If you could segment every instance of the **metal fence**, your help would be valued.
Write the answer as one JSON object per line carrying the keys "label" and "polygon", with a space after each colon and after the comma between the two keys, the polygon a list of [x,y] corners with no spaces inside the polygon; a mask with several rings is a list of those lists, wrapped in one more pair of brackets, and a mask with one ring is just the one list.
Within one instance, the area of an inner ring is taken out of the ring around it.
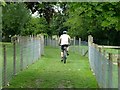
{"label": "metal fence", "polygon": [[47,46],[58,47],[58,37],[57,36],[55,37],[44,36],[44,42],[45,46]]}
{"label": "metal fence", "polygon": [[2,46],[0,44],[0,90],[2,87],[2,57],[1,59],[2,55]]}
{"label": "metal fence", "polygon": [[12,43],[10,44],[2,44],[2,52],[3,50],[2,55],[3,55],[1,59],[2,61],[3,59],[3,66],[0,66],[4,69],[0,72],[2,72],[2,78],[0,78],[1,81],[0,81],[0,85],[3,85],[0,87],[4,86],[3,87],[7,85],[9,85],[9,81],[11,80],[13,76],[17,75],[17,73],[25,69],[30,65],[37,61],[41,56],[43,53],[44,55],[44,40],[43,36],[36,37],[34,36],[18,36],[20,37],[15,37],[12,39]]}
{"label": "metal fence", "polygon": [[[80,55],[89,57],[89,61],[91,68],[92,72],[93,70],[93,75],[97,76],[96,77],[96,79],[100,88],[118,88],[118,86],[120,90],[120,53],[117,48],[117,51],[111,53],[106,51],[105,48],[101,48],[101,46],[93,43],[93,37],[89,36],[88,40],[88,44],[86,41],[82,41],[80,37],[77,41],[77,39],[75,37],[71,39],[71,42],[70,51],[75,53],[80,54]],[[58,47],[58,37],[56,38],[50,37],[52,38],[48,37],[45,37],[45,45],[47,46]]]}
{"label": "metal fence", "polygon": [[[106,53],[105,49],[99,48],[99,46],[97,44],[93,43],[93,37],[91,36],[88,37],[89,47],[89,61],[91,68],[91,69],[93,72],[94,75],[95,73],[96,79],[100,88],[119,88],[120,90],[120,55],[119,51],[118,50],[117,56],[113,54],[111,53]],[[116,56],[117,57],[114,57],[112,56]],[[120,48],[118,49],[119,50]]]}
{"label": "metal fence", "polygon": [[82,41],[80,37],[78,40],[74,37],[74,38],[71,39],[71,42],[70,51],[83,56],[88,56],[88,43],[86,41]]}
{"label": "metal fence", "polygon": [[[80,37],[78,40],[74,37],[75,38],[71,38],[71,43],[69,51],[70,49],[70,51],[84,56],[88,56],[88,42],[84,41],[82,41]],[[51,37],[45,36],[44,39],[45,37],[44,41],[45,39],[45,44],[46,46],[59,47],[58,45],[58,41],[59,37],[55,36],[57,37]]]}

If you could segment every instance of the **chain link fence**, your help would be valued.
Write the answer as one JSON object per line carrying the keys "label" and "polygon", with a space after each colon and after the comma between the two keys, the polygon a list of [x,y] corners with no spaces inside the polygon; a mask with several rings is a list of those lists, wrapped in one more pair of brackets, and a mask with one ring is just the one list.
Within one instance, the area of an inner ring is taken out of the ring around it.
{"label": "chain link fence", "polygon": [[2,44],[2,55],[4,56],[0,56],[4,58],[1,58],[1,61],[3,61],[3,66],[0,66],[1,67],[3,67],[2,74],[2,79],[0,76],[0,81],[1,79],[0,83],[1,87],[3,86],[3,87],[10,84],[9,83],[9,82],[12,78],[14,76],[21,71],[25,69],[30,65],[34,63],[39,59],[42,57],[40,56],[44,54],[44,40],[43,36],[38,36],[40,37],[34,36],[20,36],[12,38],[12,43],[6,44]]}
{"label": "chain link fence", "polygon": [[89,47],[89,62],[94,75],[96,76],[96,79],[100,88],[119,88],[120,90],[120,84],[119,86],[120,82],[120,54],[118,50],[120,49],[120,48],[116,49],[118,51],[116,51],[117,53],[117,57],[115,53],[115,55],[111,52],[112,53],[107,53],[105,50],[105,49],[100,48],[99,45],[98,45],[94,43],[93,42],[93,37],[91,36],[88,37]]}
{"label": "chain link fence", "polygon": [[[1,60],[2,54],[2,46],[0,44],[0,90],[2,87],[1,88],[2,84],[2,60],[1,62],[2,58]],[[0,6],[0,43],[2,40],[2,6]]]}
{"label": "chain link fence", "polygon": [[44,38],[45,42],[44,40],[45,46],[47,46],[58,47],[58,37],[56,36],[48,37],[50,36],[44,36]]}
{"label": "chain link fence", "polygon": [[3,64],[2,59],[2,45],[0,43],[0,89],[2,89],[2,64],[3,66],[2,62]]}
{"label": "chain link fence", "polygon": [[86,41],[82,41],[81,38],[77,39],[75,37],[71,39],[71,42],[70,51],[83,56],[88,56],[88,43]]}
{"label": "chain link fence", "polygon": [[[70,51],[75,53],[78,54],[82,55],[83,56],[87,56],[88,58],[88,42],[84,41],[82,41],[80,37],[78,40],[74,37],[75,38],[71,38],[71,44],[69,48]],[[59,47],[58,42],[59,37],[55,36],[50,37],[46,36],[44,37],[45,39],[45,46],[50,46],[59,48],[57,47]]]}

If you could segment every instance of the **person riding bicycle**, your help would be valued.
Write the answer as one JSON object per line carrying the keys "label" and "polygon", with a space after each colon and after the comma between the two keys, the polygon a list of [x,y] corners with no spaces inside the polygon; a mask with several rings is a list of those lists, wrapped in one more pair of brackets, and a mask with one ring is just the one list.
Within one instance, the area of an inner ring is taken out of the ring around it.
{"label": "person riding bicycle", "polygon": [[63,61],[63,56],[64,46],[68,47],[67,48],[67,55],[70,55],[68,53],[70,42],[70,37],[67,33],[67,31],[63,31],[63,33],[60,37],[58,42],[61,47],[61,58],[62,60],[60,61]]}

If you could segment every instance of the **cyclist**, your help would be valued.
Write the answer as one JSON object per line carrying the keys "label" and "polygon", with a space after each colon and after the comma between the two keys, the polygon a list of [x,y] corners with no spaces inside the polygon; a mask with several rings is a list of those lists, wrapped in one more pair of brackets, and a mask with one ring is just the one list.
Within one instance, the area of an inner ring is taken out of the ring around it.
{"label": "cyclist", "polygon": [[64,46],[68,47],[67,48],[67,55],[70,55],[68,53],[70,42],[70,37],[67,33],[67,31],[63,31],[63,33],[60,37],[58,42],[61,47],[61,61],[63,61],[63,54]]}

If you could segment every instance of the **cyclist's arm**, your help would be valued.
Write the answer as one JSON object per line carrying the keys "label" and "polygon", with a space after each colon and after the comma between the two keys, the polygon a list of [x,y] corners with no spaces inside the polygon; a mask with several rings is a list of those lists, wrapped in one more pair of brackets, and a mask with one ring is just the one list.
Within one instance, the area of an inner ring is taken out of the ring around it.
{"label": "cyclist's arm", "polygon": [[58,41],[58,45],[62,44],[61,43],[61,36]]}
{"label": "cyclist's arm", "polygon": [[71,39],[69,35],[68,40],[70,46],[71,44]]}

